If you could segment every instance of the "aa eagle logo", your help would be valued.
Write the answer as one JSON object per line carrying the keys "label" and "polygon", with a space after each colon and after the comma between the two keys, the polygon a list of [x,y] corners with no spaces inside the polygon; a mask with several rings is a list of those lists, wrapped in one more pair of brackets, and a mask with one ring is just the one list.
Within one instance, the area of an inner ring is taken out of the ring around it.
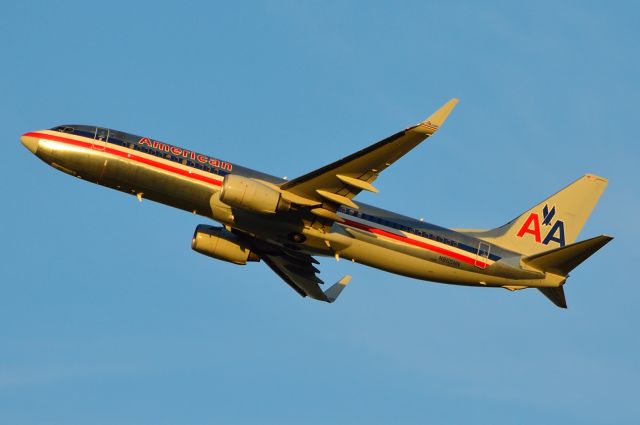
{"label": "aa eagle logo", "polygon": [[[541,243],[547,245],[551,242],[557,242],[561,247],[565,245],[565,239],[564,222],[561,220],[557,220],[553,222],[556,212],[555,205],[550,210],[546,203],[542,211],[542,222],[540,219],[540,214],[534,212],[529,215],[520,229],[517,234],[517,236],[522,238],[528,234],[532,235],[537,243]],[[541,225],[548,227],[550,227],[543,239]]]}

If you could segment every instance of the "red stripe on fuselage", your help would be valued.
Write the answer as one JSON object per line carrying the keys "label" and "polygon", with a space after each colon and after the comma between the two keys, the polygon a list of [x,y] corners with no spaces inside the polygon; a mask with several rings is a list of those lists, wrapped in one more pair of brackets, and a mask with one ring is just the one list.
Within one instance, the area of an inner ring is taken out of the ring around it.
{"label": "red stripe on fuselage", "polygon": [[489,265],[482,261],[476,261],[476,258],[471,258],[455,252],[430,244],[403,236],[402,236],[377,228],[346,219],[344,224],[372,233],[386,237],[425,249],[447,256],[472,265],[477,265],[484,268]]}
{"label": "red stripe on fuselage", "polygon": [[[35,132],[31,132],[24,135],[25,136],[54,141],[89,149],[98,152],[103,152],[147,165],[188,178],[219,186],[223,183],[219,180],[198,174],[138,155],[130,153],[132,149],[127,149],[127,152],[112,148],[107,145],[102,149],[95,149],[93,142],[87,142],[60,136]],[[435,252],[458,260],[468,264],[487,267],[488,264],[452,251],[420,241],[356,222],[346,219],[344,224],[382,236]]]}
{"label": "red stripe on fuselage", "polygon": [[106,146],[102,149],[95,149],[93,142],[87,142],[55,135],[33,132],[25,134],[25,136],[54,141],[90,149],[99,152],[103,152],[124,158],[147,165],[185,177],[218,186],[221,186],[222,182],[219,180],[198,174],[157,161],[138,155],[129,152],[131,149],[125,152]]}

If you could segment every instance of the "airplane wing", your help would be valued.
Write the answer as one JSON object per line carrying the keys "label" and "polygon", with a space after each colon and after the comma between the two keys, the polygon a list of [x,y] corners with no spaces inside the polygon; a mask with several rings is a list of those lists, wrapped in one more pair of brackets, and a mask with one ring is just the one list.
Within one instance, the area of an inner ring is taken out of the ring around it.
{"label": "airplane wing", "polygon": [[323,293],[319,285],[324,282],[315,275],[319,272],[313,264],[318,262],[310,256],[305,254],[288,255],[284,252],[280,254],[260,254],[261,259],[290,286],[303,297],[308,296],[315,299],[331,303],[337,299],[341,292],[351,279],[350,275],[345,276]]}
{"label": "airplane wing", "polygon": [[[362,190],[377,192],[376,188],[371,184],[378,176],[384,170],[424,140],[436,132],[446,119],[457,103],[458,99],[451,99],[431,116],[422,122],[397,133],[364,149],[326,166],[284,183],[280,187],[284,194],[293,194],[292,201],[313,207],[310,212],[320,217],[335,221],[341,221],[336,213],[338,206],[343,205],[357,209],[358,205],[351,200]],[[307,202],[300,202],[300,198]]]}

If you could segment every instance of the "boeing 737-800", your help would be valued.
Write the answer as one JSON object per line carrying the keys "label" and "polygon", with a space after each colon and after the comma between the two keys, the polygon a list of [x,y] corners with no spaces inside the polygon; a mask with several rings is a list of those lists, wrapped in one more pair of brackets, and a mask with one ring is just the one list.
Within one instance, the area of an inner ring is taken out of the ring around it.
{"label": "boeing 737-800", "polygon": [[253,261],[263,261],[299,295],[333,303],[351,278],[348,274],[324,292],[314,256],[341,257],[389,272],[423,280],[461,285],[512,289],[537,288],[557,306],[567,308],[563,287],[570,271],[612,239],[604,235],[576,242],[579,233],[607,185],[606,179],[589,173],[503,226],[490,230],[452,230],[361,203],[353,199],[362,191],[378,192],[372,184],[384,170],[439,129],[457,103],[453,98],[427,119],[351,155],[292,180],[285,180],[187,149],[156,140],[106,128],[83,125],[64,125],[23,134],[21,140],[28,150],[56,169],[85,180],[191,212],[219,222],[222,226],[198,225],[193,236],[192,247],[195,251],[217,259],[243,265]]}

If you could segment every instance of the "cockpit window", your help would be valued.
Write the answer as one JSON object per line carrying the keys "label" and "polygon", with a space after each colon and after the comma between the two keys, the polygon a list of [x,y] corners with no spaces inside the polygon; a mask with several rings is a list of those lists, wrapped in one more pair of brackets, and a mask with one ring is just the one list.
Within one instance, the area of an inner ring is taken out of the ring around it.
{"label": "cockpit window", "polygon": [[58,126],[51,129],[54,131],[65,133],[74,133],[74,128],[70,126]]}
{"label": "cockpit window", "polygon": [[59,132],[73,134],[81,136],[88,137],[94,139],[96,131],[96,126],[76,125],[61,125],[63,126],[58,126],[51,129],[51,130]]}

